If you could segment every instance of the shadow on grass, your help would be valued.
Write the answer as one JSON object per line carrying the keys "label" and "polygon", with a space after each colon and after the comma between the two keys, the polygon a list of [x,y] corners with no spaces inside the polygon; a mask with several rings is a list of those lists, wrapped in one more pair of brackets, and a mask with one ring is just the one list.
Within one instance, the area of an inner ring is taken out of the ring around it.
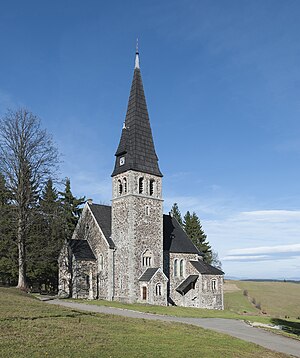
{"label": "shadow on grass", "polygon": [[271,321],[272,324],[281,326],[283,331],[300,336],[300,322],[290,321],[284,320],[282,319],[272,318]]}
{"label": "shadow on grass", "polygon": [[95,316],[95,313],[91,312],[80,312],[73,310],[72,309],[72,313],[60,314],[45,315],[26,317],[18,317],[20,316],[14,317],[0,318],[0,322],[5,321],[19,321],[23,320],[28,321],[32,321],[40,319],[44,319],[61,318],[79,318],[79,319],[84,316]]}

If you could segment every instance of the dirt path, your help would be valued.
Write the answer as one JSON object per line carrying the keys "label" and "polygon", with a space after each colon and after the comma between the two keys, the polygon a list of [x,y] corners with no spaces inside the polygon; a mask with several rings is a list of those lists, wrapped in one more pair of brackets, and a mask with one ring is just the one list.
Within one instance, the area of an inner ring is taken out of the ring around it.
{"label": "dirt path", "polygon": [[261,329],[249,326],[245,322],[238,320],[215,318],[189,318],[161,315],[145,313],[131,310],[86,304],[82,303],[70,302],[63,300],[53,299],[55,300],[44,301],[48,303],[85,311],[123,316],[133,318],[154,320],[172,322],[176,322],[193,325],[223,333],[251,342],[272,350],[297,357],[300,357],[300,341],[295,340],[268,332]]}

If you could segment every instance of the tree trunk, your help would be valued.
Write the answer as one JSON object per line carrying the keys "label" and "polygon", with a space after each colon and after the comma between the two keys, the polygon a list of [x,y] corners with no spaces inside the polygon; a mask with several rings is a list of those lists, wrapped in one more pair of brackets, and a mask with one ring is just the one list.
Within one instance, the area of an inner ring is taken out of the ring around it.
{"label": "tree trunk", "polygon": [[27,288],[26,275],[26,255],[25,251],[26,247],[25,242],[25,225],[24,220],[21,214],[18,220],[18,230],[17,234],[18,248],[18,266],[19,270],[18,283],[17,288],[24,290],[28,289]]}

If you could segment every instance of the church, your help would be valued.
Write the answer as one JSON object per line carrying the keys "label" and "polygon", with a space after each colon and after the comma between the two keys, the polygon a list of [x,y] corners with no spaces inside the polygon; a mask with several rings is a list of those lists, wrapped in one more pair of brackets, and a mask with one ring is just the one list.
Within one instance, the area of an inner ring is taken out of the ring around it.
{"label": "church", "polygon": [[213,309],[223,309],[223,272],[203,261],[201,252],[197,249],[174,217],[163,214],[162,180],[163,176],[158,164],[148,113],[139,64],[139,54],[136,50],[134,71],[126,116],[119,144],[115,154],[115,164],[112,174],[112,206],[95,204],[90,199],[86,203],[71,239],[65,242],[59,257],[59,297],[113,300],[131,303],[135,302],[159,305],[173,305]]}

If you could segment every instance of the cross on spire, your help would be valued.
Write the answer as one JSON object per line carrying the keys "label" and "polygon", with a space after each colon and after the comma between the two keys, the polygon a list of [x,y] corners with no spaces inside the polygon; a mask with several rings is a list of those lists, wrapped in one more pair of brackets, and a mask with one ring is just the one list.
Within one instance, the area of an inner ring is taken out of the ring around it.
{"label": "cross on spire", "polygon": [[139,56],[138,43],[138,39],[137,37],[136,44],[136,49],[135,64],[135,70],[137,67],[137,69],[141,68],[139,66]]}

